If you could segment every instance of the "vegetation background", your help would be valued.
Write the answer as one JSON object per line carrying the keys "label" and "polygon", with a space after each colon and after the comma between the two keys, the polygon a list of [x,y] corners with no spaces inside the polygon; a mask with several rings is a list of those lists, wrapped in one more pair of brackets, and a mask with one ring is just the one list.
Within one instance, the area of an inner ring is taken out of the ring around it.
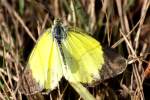
{"label": "vegetation background", "polygon": [[[28,56],[32,49],[35,44],[35,42],[45,29],[46,29],[52,25],[54,18],[58,17],[63,19],[65,23],[70,25],[79,27],[91,33],[92,36],[98,40],[104,45],[115,49],[119,53],[123,55],[130,63],[127,68],[123,75],[116,77],[101,84],[95,87],[89,89],[91,93],[95,96],[97,100],[101,98],[108,100],[120,99],[129,100],[144,100],[142,99],[150,100],[150,94],[149,96],[150,86],[150,33],[150,0],[0,0],[0,100],[7,100],[14,99],[12,100],[24,99],[26,96],[20,94],[17,87],[19,83],[19,77],[26,64]],[[68,89],[63,88],[63,89],[53,91],[50,96],[40,95],[39,99],[49,98],[58,99],[70,99],[74,97],[78,99],[82,99],[80,97],[70,86],[62,85]],[[29,99],[34,99],[34,97],[29,97]]]}

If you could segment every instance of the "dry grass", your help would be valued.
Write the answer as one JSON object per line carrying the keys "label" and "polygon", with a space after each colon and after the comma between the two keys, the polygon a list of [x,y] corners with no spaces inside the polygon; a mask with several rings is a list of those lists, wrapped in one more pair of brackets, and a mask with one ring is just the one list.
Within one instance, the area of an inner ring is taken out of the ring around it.
{"label": "dry grass", "polygon": [[[113,48],[120,53],[125,56],[128,60],[128,68],[124,73],[121,81],[117,80],[120,86],[116,86],[116,83],[108,80],[108,87],[101,85],[97,86],[94,88],[90,88],[91,93],[98,99],[101,98],[110,99],[126,99],[137,100],[150,99],[149,93],[145,91],[150,89],[149,79],[150,73],[150,33],[150,10],[149,6],[150,4],[150,0],[79,0],[44,0],[46,1],[38,0],[0,0],[0,99],[5,100],[13,99],[14,100],[22,99],[22,94],[18,91],[19,77],[26,64],[27,58],[31,50],[37,39],[41,34],[44,30],[51,26],[54,18],[58,17],[62,18],[64,22],[69,24],[73,26],[77,26],[93,34],[90,34],[102,43]],[[59,89],[55,91],[50,95],[47,96],[39,94],[36,98],[39,97],[38,99],[51,98],[60,99],[71,98],[72,95],[78,98],[78,96],[68,85],[64,85],[64,89]],[[29,97],[29,99],[33,99],[36,97]],[[72,94],[68,93],[72,90]]]}

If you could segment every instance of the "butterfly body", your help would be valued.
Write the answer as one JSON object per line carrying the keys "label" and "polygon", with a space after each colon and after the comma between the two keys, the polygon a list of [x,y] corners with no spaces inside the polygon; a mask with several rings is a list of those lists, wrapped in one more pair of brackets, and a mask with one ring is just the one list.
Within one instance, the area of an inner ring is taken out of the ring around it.
{"label": "butterfly body", "polygon": [[61,24],[60,20],[55,20],[53,27],[52,25],[52,30],[53,38],[55,38],[58,42],[62,43],[60,42],[67,37],[67,34],[65,29]]}

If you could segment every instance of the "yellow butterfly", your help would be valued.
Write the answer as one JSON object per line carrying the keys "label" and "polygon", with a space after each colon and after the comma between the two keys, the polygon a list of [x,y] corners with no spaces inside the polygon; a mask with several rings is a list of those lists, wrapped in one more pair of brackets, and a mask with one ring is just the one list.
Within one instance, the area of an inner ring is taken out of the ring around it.
{"label": "yellow butterfly", "polygon": [[[55,89],[58,85],[62,77],[63,77],[70,82],[74,83],[81,82],[79,83],[91,84],[96,81],[100,79],[100,76],[99,71],[101,70],[102,66],[104,63],[103,51],[101,46],[99,42],[93,38],[91,37],[86,33],[77,28],[67,28],[63,26],[60,20],[61,19],[55,19],[52,27],[44,32],[44,33],[37,42],[29,58],[27,66],[28,66],[26,71],[24,74],[26,78],[27,76],[28,81],[27,83],[32,87],[30,91],[31,93],[36,91],[35,90],[39,91],[44,88],[47,89],[51,90]],[[33,79],[28,79],[29,77]],[[38,83],[37,85],[33,83]]]}

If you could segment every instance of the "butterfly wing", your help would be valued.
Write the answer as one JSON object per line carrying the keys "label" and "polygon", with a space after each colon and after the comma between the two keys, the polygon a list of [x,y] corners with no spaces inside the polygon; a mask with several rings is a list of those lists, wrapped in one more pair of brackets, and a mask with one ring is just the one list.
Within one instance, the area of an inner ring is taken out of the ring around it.
{"label": "butterfly wing", "polygon": [[[29,81],[30,77],[34,77],[33,78],[38,85],[42,88],[53,90],[58,84],[62,76],[62,67],[63,63],[61,57],[60,51],[57,44],[55,39],[52,38],[51,30],[49,28],[41,37],[38,41],[31,54],[29,58],[27,66],[28,66],[27,69],[31,71],[30,76],[28,78]],[[26,73],[23,75],[27,76]]]}
{"label": "butterfly wing", "polygon": [[113,49],[109,48],[104,48],[104,55],[105,63],[102,68],[100,72],[101,80],[98,82],[101,82],[110,78],[112,78],[124,72],[127,66],[127,60],[122,56],[114,51]]}
{"label": "butterfly wing", "polygon": [[68,30],[67,37],[63,42],[62,45],[63,45],[62,47],[65,57],[66,62],[68,67],[68,72],[65,73],[71,72],[70,73],[66,78],[68,78],[69,81],[71,79],[68,77],[73,77],[75,81],[83,83],[93,84],[91,83],[97,80],[101,78],[100,77],[99,70],[101,70],[102,66],[104,63],[103,53],[102,48],[99,42],[94,39],[86,34],[85,34],[82,32],[75,30]]}

